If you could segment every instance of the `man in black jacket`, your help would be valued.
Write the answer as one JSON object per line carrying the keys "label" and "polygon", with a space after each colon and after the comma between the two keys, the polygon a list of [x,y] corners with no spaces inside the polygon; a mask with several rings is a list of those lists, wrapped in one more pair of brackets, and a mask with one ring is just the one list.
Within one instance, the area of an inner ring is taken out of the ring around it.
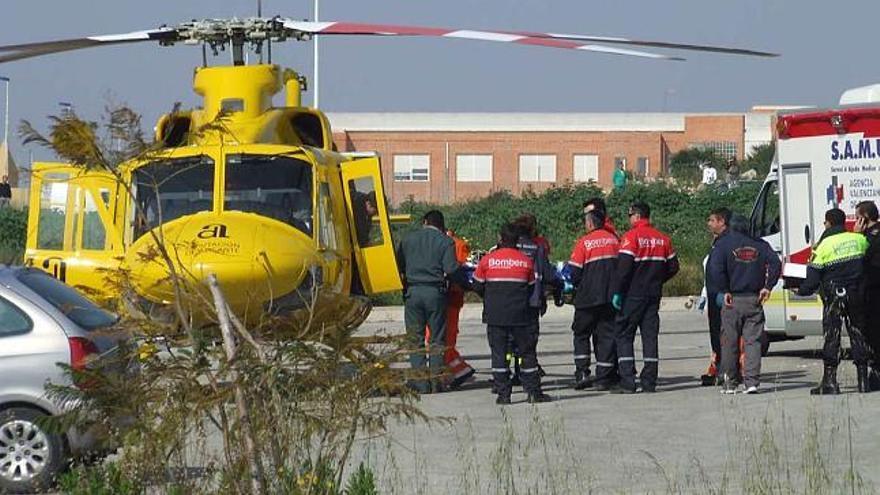
{"label": "man in black jacket", "polygon": [[708,302],[721,307],[721,375],[723,379],[722,393],[735,393],[734,379],[737,373],[740,337],[744,339],[745,361],[742,371],[744,390],[747,394],[757,393],[760,382],[761,352],[761,335],[764,329],[765,319],[763,305],[768,299],[781,274],[781,262],[778,256],[765,241],[753,238],[734,229],[716,240],[708,265],[707,292],[716,294],[716,301]]}
{"label": "man in black jacket", "polygon": [[598,210],[591,210],[585,214],[585,226],[587,234],[577,240],[568,263],[571,267],[572,284],[577,288],[574,299],[575,313],[572,327],[573,333],[575,374],[574,388],[580,390],[590,386],[590,338],[594,339],[596,358],[596,375],[595,384],[599,389],[608,390],[612,382],[616,381],[614,375],[616,367],[614,309],[611,305],[612,293],[612,281],[616,269],[619,244],[618,238],[604,228],[605,222],[604,214]]}
{"label": "man in black jacket", "polygon": [[8,181],[8,177],[4,175],[2,178],[2,181],[0,181],[0,207],[9,206],[11,199],[11,187]]}
{"label": "man in black jacket", "polygon": [[864,332],[868,350],[871,369],[869,383],[871,391],[880,390],[880,217],[876,204],[872,201],[863,201],[856,206],[856,231],[862,232],[867,238],[869,243],[864,260],[865,319]]}
{"label": "man in black jacket", "polygon": [[521,377],[530,403],[548,402],[552,399],[542,392],[536,354],[537,338],[537,313],[528,303],[536,280],[534,262],[526,255],[516,248],[518,233],[514,225],[506,224],[501,230],[499,247],[482,258],[474,273],[473,289],[484,299],[483,320],[486,324],[491,353],[492,373],[498,395],[496,404],[511,404],[511,388],[509,365],[506,359],[508,336],[513,335],[522,360]]}
{"label": "man in black jacket", "polygon": [[712,354],[710,364],[706,374],[701,376],[701,386],[712,386],[717,383],[721,357],[721,309],[715,302],[718,295],[710,292],[709,287],[713,285],[709,280],[709,274],[708,270],[709,262],[714,252],[714,247],[718,240],[727,234],[732,214],[728,208],[722,207],[711,211],[707,220],[707,227],[713,236],[712,246],[704,262],[704,281],[706,289],[706,308]]}

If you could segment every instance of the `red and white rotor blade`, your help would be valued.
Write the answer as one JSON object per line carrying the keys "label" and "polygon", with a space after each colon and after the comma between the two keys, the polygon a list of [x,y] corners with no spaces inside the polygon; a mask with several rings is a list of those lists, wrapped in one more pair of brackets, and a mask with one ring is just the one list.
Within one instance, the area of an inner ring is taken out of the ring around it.
{"label": "red and white rotor blade", "polygon": [[654,53],[612,47],[580,41],[550,37],[549,35],[537,36],[527,33],[478,30],[456,30],[426,27],[334,22],[318,22],[300,21],[285,19],[283,23],[286,28],[300,33],[326,35],[361,35],[384,36],[425,36],[488,41],[555,48],[570,49],[664,60],[684,60],[684,58]]}
{"label": "red and white rotor blade", "polygon": [[282,21],[288,29],[311,34],[332,35],[422,36],[448,37],[513,43],[561,48],[565,48],[661,59],[682,60],[682,58],[646,52],[613,48],[593,43],[616,44],[732,54],[768,57],[778,54],[739,48],[630,39],[626,38],[570,34],[508,31],[464,30],[411,26],[338,22],[316,22],[298,21],[286,19]]}
{"label": "red and white rotor blade", "polygon": [[646,40],[639,40],[616,37],[609,37],[573,34],[549,33],[518,33],[537,37],[577,41],[596,42],[614,44],[622,44],[634,46],[642,46],[697,51],[701,51],[718,53],[765,57],[777,57],[779,54],[748,49],[710,45],[702,45],[670,42]]}
{"label": "red and white rotor blade", "polygon": [[81,38],[0,46],[0,63],[56,53],[100,46],[149,41],[173,41],[178,37],[175,29],[166,27],[157,29],[118,34],[93,36]]}

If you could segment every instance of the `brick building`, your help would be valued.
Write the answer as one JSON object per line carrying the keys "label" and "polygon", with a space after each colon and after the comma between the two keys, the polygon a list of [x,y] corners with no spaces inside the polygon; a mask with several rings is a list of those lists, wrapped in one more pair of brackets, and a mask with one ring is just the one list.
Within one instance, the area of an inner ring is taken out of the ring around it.
{"label": "brick building", "polygon": [[438,203],[447,203],[485,195],[493,191],[507,190],[517,194],[530,188],[537,191],[568,182],[597,182],[601,187],[609,188],[614,167],[618,162],[635,175],[650,178],[665,173],[670,155],[691,146],[713,148],[723,155],[741,159],[755,146],[772,140],[772,112],[754,112],[735,114],[624,113],[556,114],[533,113],[329,113],[338,149],[346,151],[378,151],[382,157],[385,188],[391,202],[396,205],[410,197]]}

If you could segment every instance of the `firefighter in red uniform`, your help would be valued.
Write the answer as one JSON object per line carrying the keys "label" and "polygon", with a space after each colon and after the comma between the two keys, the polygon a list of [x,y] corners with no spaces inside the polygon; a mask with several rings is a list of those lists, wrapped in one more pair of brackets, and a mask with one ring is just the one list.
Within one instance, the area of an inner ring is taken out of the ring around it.
{"label": "firefighter in red uniform", "polygon": [[604,229],[605,218],[600,210],[595,209],[585,214],[585,226],[587,233],[576,242],[568,264],[571,266],[572,282],[576,289],[574,300],[575,312],[572,328],[573,332],[575,375],[574,388],[580,390],[590,386],[590,337],[594,339],[596,358],[596,374],[595,383],[598,388],[608,390],[612,382],[616,381],[612,374],[615,370],[614,355],[615,325],[615,311],[611,305],[612,297],[612,280],[615,273],[619,248],[619,242],[616,236]]}
{"label": "firefighter in red uniform", "polygon": [[620,380],[619,393],[636,393],[635,374],[634,341],[636,329],[640,332],[644,362],[640,376],[642,392],[654,392],[656,388],[659,361],[658,342],[660,321],[659,310],[663,284],[674,276],[679,270],[679,263],[670,238],[653,227],[650,222],[650,207],[642,202],[635,202],[629,208],[629,219],[632,228],[622,236],[619,252],[616,283],[612,304],[619,312],[616,321],[616,338]]}
{"label": "firefighter in red uniform", "polygon": [[583,203],[583,211],[584,215],[591,211],[596,210],[600,211],[605,218],[603,228],[616,237],[619,237],[613,222],[609,215],[608,217],[605,201],[600,197],[593,197]]}
{"label": "firefighter in red uniform", "polygon": [[486,325],[491,353],[492,374],[498,395],[496,404],[510,404],[512,387],[509,366],[505,358],[509,334],[515,339],[522,360],[521,379],[530,403],[548,402],[553,399],[542,392],[536,354],[538,334],[536,313],[529,303],[536,278],[534,264],[528,256],[516,249],[518,230],[511,224],[506,224],[501,230],[499,247],[482,258],[474,274],[473,288],[484,299],[483,321]]}
{"label": "firefighter in red uniform", "polygon": [[[475,370],[465,361],[456,348],[459,329],[460,312],[464,304],[464,288],[456,284],[450,284],[447,296],[447,313],[446,346],[444,361],[448,372],[452,378],[450,386],[454,388],[463,384],[475,374]],[[455,241],[455,256],[459,264],[464,264],[468,259],[470,248],[467,241],[456,236],[452,229],[446,232]]]}

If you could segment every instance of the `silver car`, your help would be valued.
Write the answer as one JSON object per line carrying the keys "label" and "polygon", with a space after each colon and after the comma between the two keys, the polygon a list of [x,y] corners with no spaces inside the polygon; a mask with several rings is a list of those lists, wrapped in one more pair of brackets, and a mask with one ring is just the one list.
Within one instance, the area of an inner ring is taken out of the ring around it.
{"label": "silver car", "polygon": [[45,386],[47,382],[62,385],[72,385],[69,377],[56,363],[64,363],[75,369],[84,366],[93,355],[110,351],[115,345],[111,338],[97,336],[95,330],[112,326],[116,320],[115,316],[99,308],[69,286],[37,269],[21,267],[6,267],[0,264],[0,493],[20,493],[50,487],[57,475],[73,457],[90,452],[95,445],[92,436],[69,432],[61,436],[47,430],[41,423],[41,418],[62,413],[62,408],[47,397]]}

